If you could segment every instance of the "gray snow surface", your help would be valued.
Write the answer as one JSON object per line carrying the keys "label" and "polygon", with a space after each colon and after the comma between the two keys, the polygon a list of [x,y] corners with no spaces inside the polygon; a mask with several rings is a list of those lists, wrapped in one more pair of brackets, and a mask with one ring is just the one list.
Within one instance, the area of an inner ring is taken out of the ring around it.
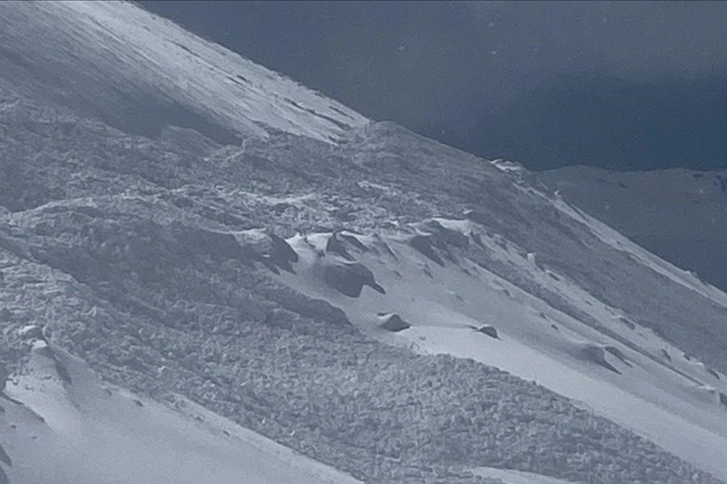
{"label": "gray snow surface", "polygon": [[[366,483],[389,484],[473,484],[547,476],[567,482],[628,484],[717,483],[727,479],[725,437],[727,350],[727,295],[652,255],[563,200],[515,163],[490,162],[428,140],[391,123],[370,121],[343,106],[125,2],[1,2],[0,7],[0,366],[8,376],[0,401],[0,483],[33,484],[32,460],[37,451],[74,434],[64,411],[90,426],[96,414],[84,404],[95,387],[82,385],[57,354],[82,361],[108,385],[138,395],[139,425],[146,409],[170,403],[170,424],[183,440],[197,438],[172,402],[182,399],[244,431],[275,442]],[[533,375],[519,371],[533,357],[557,365],[598,389],[598,399],[562,390],[557,373]],[[71,458],[63,470],[79,483],[121,482],[103,472],[103,459],[75,468]],[[662,413],[638,413],[619,421],[617,394],[653,405]],[[50,383],[27,384],[41,356]],[[392,313],[408,324],[396,333],[379,328]],[[670,430],[654,421],[655,414],[690,422]],[[146,478],[150,483],[171,463],[161,462]],[[220,444],[197,444],[203,457]],[[160,436],[138,432],[140,444]],[[497,338],[472,330],[490,326]],[[484,468],[503,470],[485,478]]]}

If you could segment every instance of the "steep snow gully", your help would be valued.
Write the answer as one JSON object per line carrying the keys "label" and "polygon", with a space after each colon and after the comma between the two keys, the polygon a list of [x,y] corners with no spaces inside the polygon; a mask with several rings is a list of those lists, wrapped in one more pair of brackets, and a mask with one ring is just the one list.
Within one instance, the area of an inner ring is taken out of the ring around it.
{"label": "steep snow gully", "polygon": [[127,2],[0,2],[0,483],[295,483],[457,484],[559,482],[640,484],[727,483],[727,294],[654,255],[570,203],[517,163],[501,160],[489,162],[429,140],[393,124],[371,121],[338,103],[186,31]]}

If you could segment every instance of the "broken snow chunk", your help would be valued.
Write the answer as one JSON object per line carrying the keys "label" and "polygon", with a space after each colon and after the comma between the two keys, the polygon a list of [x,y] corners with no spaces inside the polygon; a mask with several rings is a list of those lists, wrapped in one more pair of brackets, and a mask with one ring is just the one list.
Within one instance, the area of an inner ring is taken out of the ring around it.
{"label": "broken snow chunk", "polygon": [[346,248],[343,240],[339,239],[339,235],[338,232],[334,232],[328,239],[326,245],[326,253],[335,253],[339,255],[349,261],[355,261],[354,257],[348,252]]}
{"label": "broken snow chunk", "polygon": [[291,264],[299,260],[298,256],[294,249],[283,239],[273,234],[270,234],[271,243],[270,253],[270,257],[276,266],[290,273],[295,273]]}
{"label": "broken snow chunk", "polygon": [[481,237],[478,233],[472,232],[470,234],[470,238],[479,246],[484,249],[486,248],[483,242],[482,241]]}
{"label": "broken snow chunk", "polygon": [[32,351],[36,352],[45,356],[55,359],[55,358],[49,345],[44,339],[40,339],[33,342],[32,347]]}
{"label": "broken snow chunk", "polygon": [[409,323],[405,321],[397,314],[386,314],[380,315],[380,319],[382,319],[385,321],[379,325],[379,328],[392,332],[399,332],[407,329],[411,327]]}
{"label": "broken snow chunk", "polygon": [[618,318],[618,320],[629,328],[629,329],[634,330],[636,329],[636,325],[632,322],[626,318],[621,316],[621,317]]}
{"label": "broken snow chunk", "polygon": [[375,282],[373,273],[363,265],[359,263],[332,265],[325,267],[323,274],[323,279],[326,284],[347,296],[352,297],[359,297],[364,286],[368,286],[382,294],[386,293],[383,287]]}
{"label": "broken snow chunk", "polygon": [[368,252],[368,247],[364,244],[356,237],[353,235],[343,233],[339,233],[340,237],[346,242],[350,244],[362,252]]}
{"label": "broken snow chunk", "polygon": [[429,259],[441,266],[444,266],[444,262],[439,256],[434,249],[427,236],[419,235],[415,235],[409,242],[412,248],[413,248]]}
{"label": "broken snow chunk", "polygon": [[489,162],[492,166],[503,172],[520,172],[524,170],[524,168],[522,164],[508,160],[500,159],[496,159]]}
{"label": "broken snow chunk", "polygon": [[477,332],[485,334],[493,338],[499,339],[498,332],[495,327],[494,327],[490,325],[484,325],[477,327],[473,327],[473,329]]}
{"label": "broken snow chunk", "polygon": [[619,348],[612,346],[607,346],[606,345],[605,350],[617,358],[623,363],[630,367],[632,366],[627,360],[625,355]]}
{"label": "broken snow chunk", "polygon": [[41,327],[36,325],[28,325],[18,330],[18,335],[21,339],[28,340],[36,339],[40,340],[44,340],[43,332]]}
{"label": "broken snow chunk", "polygon": [[622,373],[606,359],[606,348],[600,345],[592,344],[585,344],[582,349],[582,353],[586,360],[596,364],[618,374]]}
{"label": "broken snow chunk", "polygon": [[705,370],[717,379],[719,380],[721,379],[718,373],[713,369],[705,365]]}
{"label": "broken snow chunk", "polygon": [[11,459],[2,446],[1,444],[0,447],[0,462],[2,462],[11,467],[12,465],[12,461]]}

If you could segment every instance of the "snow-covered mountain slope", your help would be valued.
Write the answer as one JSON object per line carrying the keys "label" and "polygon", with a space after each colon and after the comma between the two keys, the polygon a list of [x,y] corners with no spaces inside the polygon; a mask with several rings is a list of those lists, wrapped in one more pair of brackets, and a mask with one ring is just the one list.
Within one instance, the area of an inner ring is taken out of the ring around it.
{"label": "snow-covered mountain slope", "polygon": [[[642,250],[603,225],[528,183],[523,172],[506,175],[476,158],[423,139],[392,125],[373,125],[338,146],[282,133],[238,148],[227,147],[201,159],[79,119],[60,118],[74,127],[70,135],[49,121],[49,111],[18,101],[4,111],[5,143],[23,164],[21,171],[9,162],[5,170],[17,174],[1,225],[3,361],[10,366],[25,353],[17,333],[28,323],[44,326],[52,341],[82,357],[110,380],[144,393],[184,395],[213,411],[367,482],[418,483],[444,476],[451,483],[476,483],[476,470],[484,465],[586,482],[596,467],[604,482],[718,482],[695,468],[721,475],[721,423],[708,435],[705,429],[720,411],[721,375],[698,363],[700,359],[721,370],[722,319],[726,296]],[[673,432],[639,422],[659,414],[678,427],[693,448],[673,446]],[[369,330],[371,325],[403,326],[403,321],[413,326],[394,337]],[[588,409],[527,381],[532,380],[592,405]],[[612,412],[620,403],[622,397],[641,419]],[[481,325],[493,325],[499,340],[471,330]],[[691,463],[676,458],[626,429],[632,429]],[[583,396],[590,387],[602,393],[605,404]],[[678,348],[693,344],[689,361]],[[516,379],[483,362],[525,377]],[[538,375],[523,366],[543,364]],[[685,416],[687,405],[694,405],[694,416]],[[665,336],[658,339],[644,324]]]}
{"label": "snow-covered mountain slope", "polygon": [[[30,342],[33,347],[29,361],[10,380],[0,398],[0,445],[6,454],[5,471],[12,484],[56,483],[60,484],[161,483],[178,484],[207,482],[257,484],[299,483],[304,484],[354,484],[359,481],[318,463],[220,417],[179,397],[164,405],[102,383],[84,363],[59,349],[48,345],[41,336]],[[40,333],[40,328],[29,326],[24,333]]]}
{"label": "snow-covered mountain slope", "polygon": [[[333,103],[126,3],[0,3],[0,366],[12,374],[6,396],[23,400],[50,423],[36,441],[54,443],[54,433],[67,432],[69,449],[85,448],[76,432],[128,423],[145,450],[170,432],[184,432],[185,440],[163,452],[166,459],[182,454],[196,469],[212,462],[228,471],[256,472],[255,462],[281,462],[276,450],[239,428],[246,428],[362,481],[385,484],[482,484],[498,468],[503,480],[548,478],[577,482],[676,484],[724,482],[727,351],[727,295],[648,252],[554,194],[516,162],[488,162],[421,137],[390,123],[370,123]],[[28,325],[38,326],[53,348],[82,359],[107,382],[142,396],[127,397],[120,391],[94,399],[67,382],[34,388],[28,372],[36,357],[28,342]],[[14,484],[33,478],[18,462],[33,462],[32,449],[3,439],[0,466]],[[205,430],[153,401],[187,401],[183,410],[220,422]],[[224,74],[238,68],[261,82],[236,88]],[[277,467],[285,480],[298,460],[284,460]],[[77,476],[95,472],[80,462],[67,468]],[[8,399],[6,414],[20,415],[21,407]],[[231,461],[224,457],[237,448],[245,457]],[[76,418],[80,409],[97,418]]]}
{"label": "snow-covered mountain slope", "polygon": [[563,197],[615,228],[649,250],[682,268],[698,272],[699,276],[723,290],[727,290],[727,172],[702,172],[679,169],[639,172],[615,172],[584,166],[577,166],[542,172],[537,175],[554,190],[559,190]]}
{"label": "snow-covered mountain slope", "polygon": [[[99,2],[3,2],[0,6],[0,67],[5,77],[37,97],[41,96],[100,117],[113,126],[152,137],[168,125],[195,129],[218,141],[264,136],[271,130],[279,130],[328,141],[337,139],[348,129],[365,125],[368,120],[348,108],[217,45],[204,41],[166,20],[126,2]],[[29,73],[34,83],[26,83]]]}
{"label": "snow-covered mountain slope", "polygon": [[[401,237],[372,238],[347,232],[293,237],[288,241],[298,256],[291,272],[281,272],[281,279],[294,288],[343,309],[357,326],[383,341],[430,353],[444,353],[480,361],[537,383],[583,403],[586,407],[646,436],[669,451],[727,479],[727,377],[689,357],[654,332],[629,322],[618,308],[601,303],[571,281],[538,264],[534,254],[524,255],[505,247],[497,237],[488,236],[482,226],[468,221],[433,219]],[[519,268],[525,276],[560,296],[571,309],[557,308],[477,264],[470,256],[484,250],[494,259]],[[600,323],[596,328],[568,314],[574,310],[591,316]],[[353,287],[357,277],[368,285]]]}

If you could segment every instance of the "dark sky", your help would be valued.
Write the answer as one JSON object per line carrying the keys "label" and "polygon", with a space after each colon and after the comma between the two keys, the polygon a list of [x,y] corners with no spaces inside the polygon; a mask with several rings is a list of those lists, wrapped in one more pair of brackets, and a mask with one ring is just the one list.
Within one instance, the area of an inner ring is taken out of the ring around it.
{"label": "dark sky", "polygon": [[617,169],[646,169],[678,165],[698,169],[727,168],[727,2],[296,2],[140,1],[142,5],[269,68],[285,74],[377,120],[393,120],[417,132],[489,158],[510,158],[536,170],[577,163]]}

